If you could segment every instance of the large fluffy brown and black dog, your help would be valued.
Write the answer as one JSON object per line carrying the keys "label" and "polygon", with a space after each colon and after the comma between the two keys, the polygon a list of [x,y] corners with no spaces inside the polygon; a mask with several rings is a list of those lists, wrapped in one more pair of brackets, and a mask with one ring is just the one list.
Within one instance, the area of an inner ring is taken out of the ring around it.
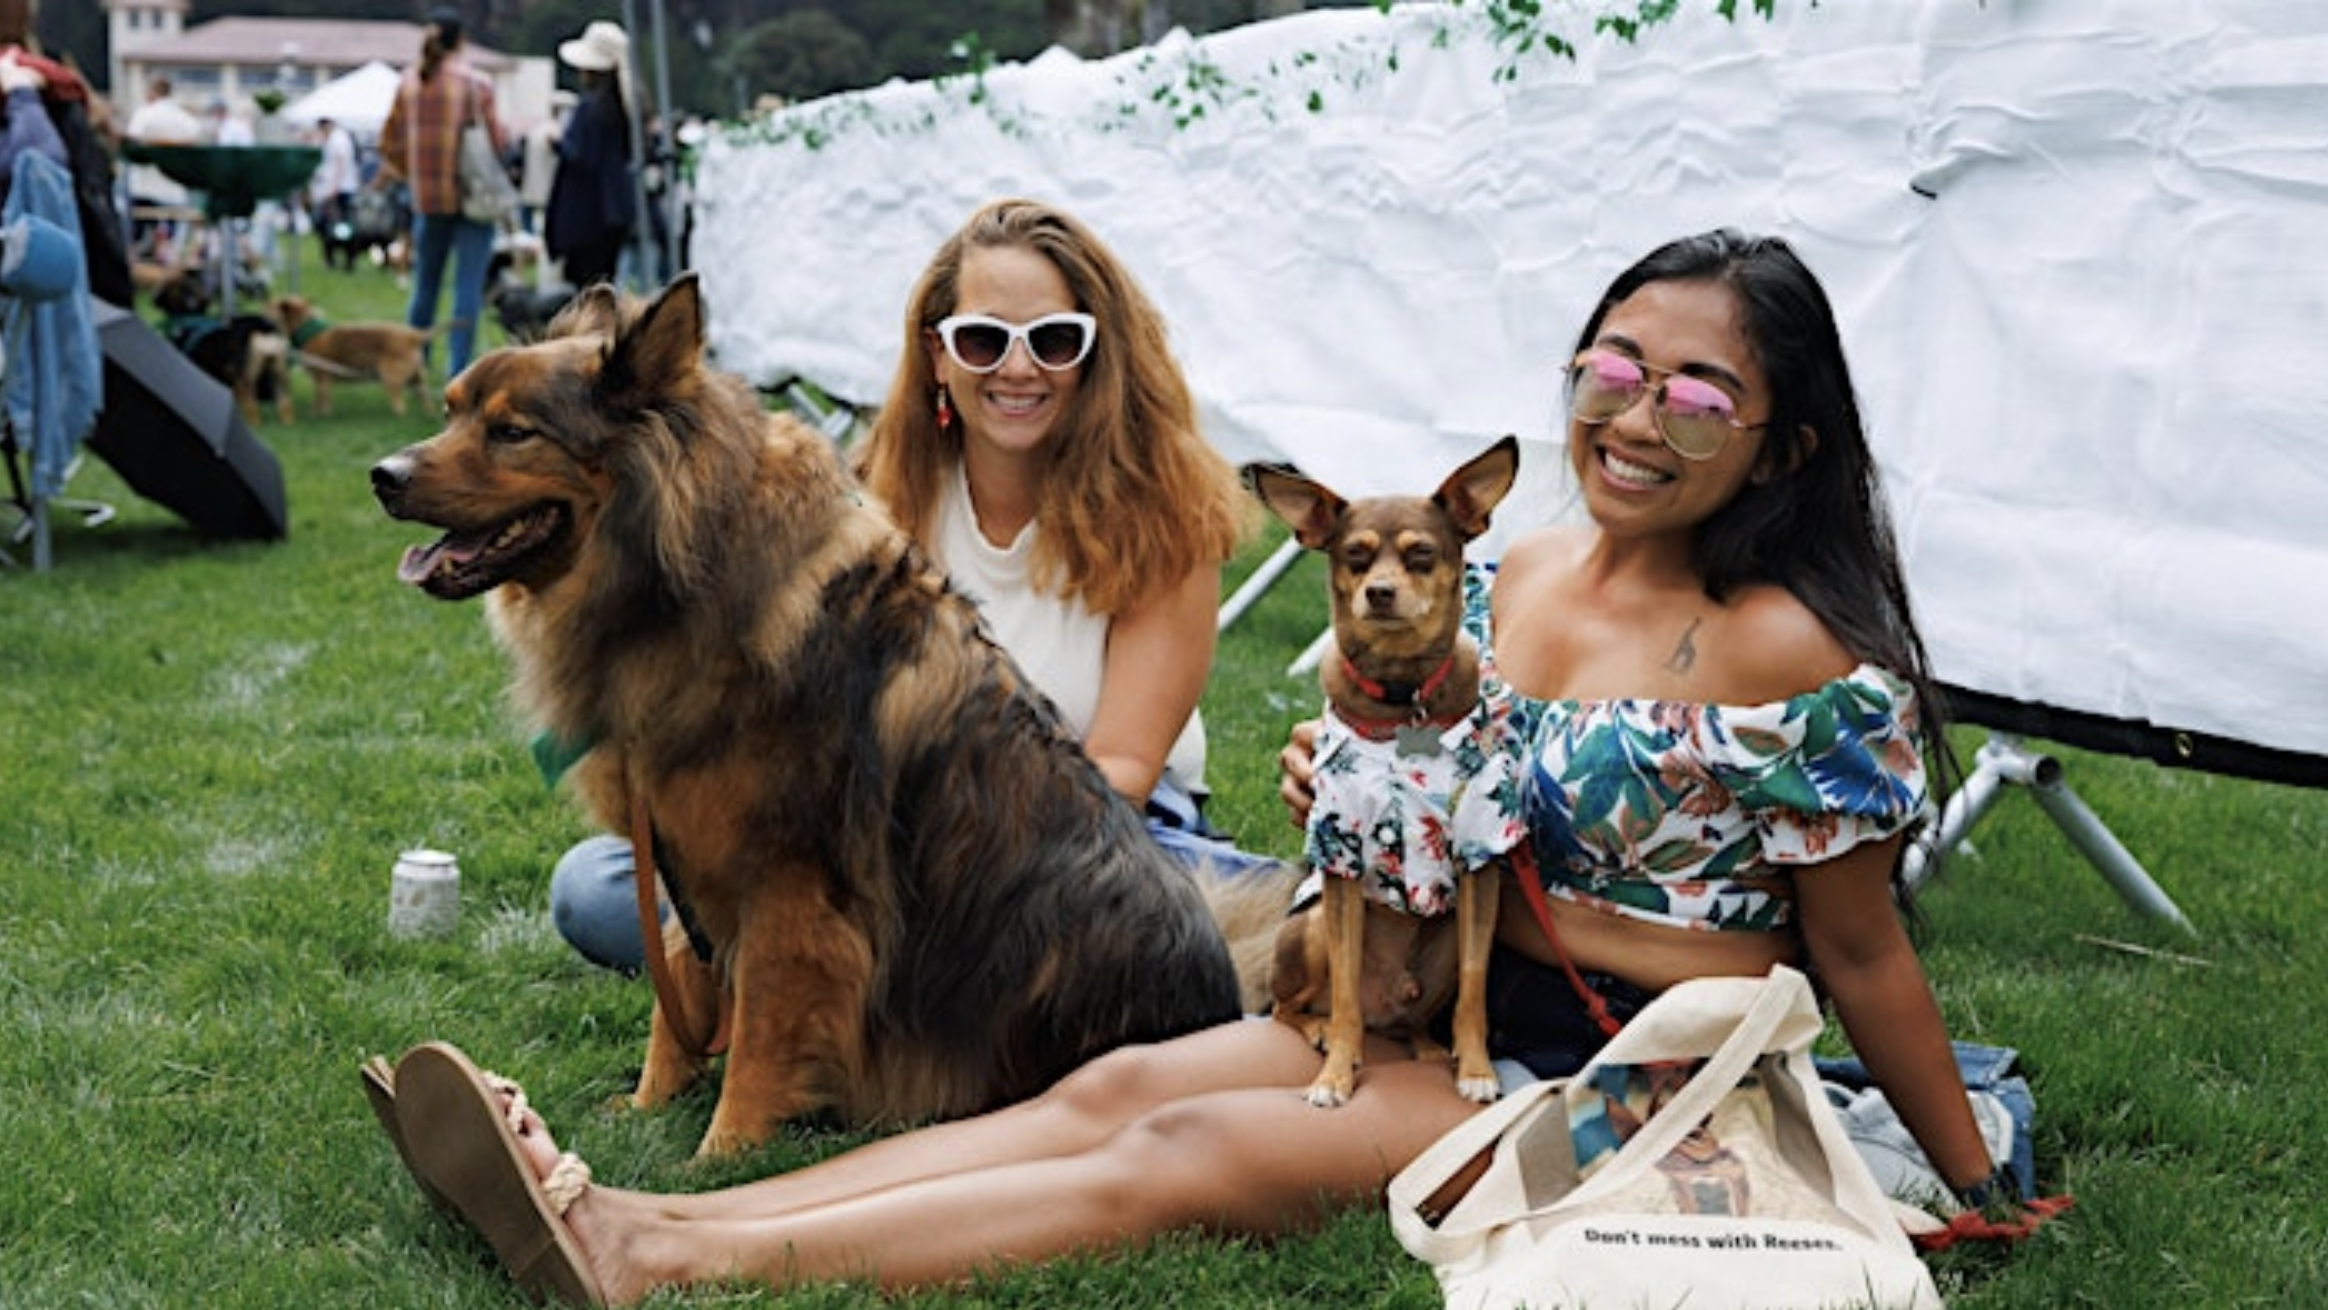
{"label": "large fluffy brown and black dog", "polygon": [[401,576],[443,600],[489,594],[492,626],[515,664],[518,700],[556,738],[588,750],[574,776],[598,819],[628,832],[636,801],[650,821],[661,872],[710,964],[673,970],[685,999],[658,1005],[636,1102],[653,1106],[707,1071],[676,1031],[729,1007],[723,1088],[702,1149],[711,1154],[762,1142],[789,1118],[827,1107],[854,1124],[962,1115],[1034,1092],[1097,1051],[1234,1017],[1241,999],[1227,949],[1193,879],[1147,837],[1141,817],[1111,790],[1050,706],[982,629],[976,609],[854,485],[829,439],[800,423],[763,414],[746,384],[706,367],[698,287],[688,276],[642,307],[595,288],[561,314],[544,342],[487,354],[446,389],[447,428],[373,468],[375,494],[391,516],[447,530],[441,541],[407,552]]}

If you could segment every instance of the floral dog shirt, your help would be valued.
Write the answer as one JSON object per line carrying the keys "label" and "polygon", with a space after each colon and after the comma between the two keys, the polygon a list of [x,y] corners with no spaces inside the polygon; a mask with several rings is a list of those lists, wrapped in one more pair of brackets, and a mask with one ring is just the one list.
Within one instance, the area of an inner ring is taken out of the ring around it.
{"label": "floral dog shirt", "polygon": [[1521,818],[1519,778],[1524,740],[1512,720],[1512,697],[1492,678],[1483,677],[1481,700],[1467,718],[1437,731],[1436,739],[1420,747],[1412,736],[1372,741],[1327,710],[1315,748],[1315,798],[1307,828],[1306,857],[1313,872],[1363,880],[1367,897],[1413,915],[1436,916],[1450,909],[1459,872],[1472,870],[1515,846],[1526,834]]}

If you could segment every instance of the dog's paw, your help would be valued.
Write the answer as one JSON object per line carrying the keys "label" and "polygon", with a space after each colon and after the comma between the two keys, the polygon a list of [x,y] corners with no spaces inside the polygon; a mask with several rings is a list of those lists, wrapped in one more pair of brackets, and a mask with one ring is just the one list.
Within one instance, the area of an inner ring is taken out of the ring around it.
{"label": "dog's paw", "polygon": [[1457,1081],[1458,1093],[1466,1100],[1480,1104],[1488,1104],[1500,1099],[1500,1082],[1492,1073],[1484,1077],[1459,1077]]}
{"label": "dog's paw", "polygon": [[715,1123],[707,1132],[696,1152],[696,1159],[706,1161],[720,1160],[742,1155],[764,1144],[766,1137],[746,1131],[723,1127]]}
{"label": "dog's paw", "polygon": [[708,1065],[676,1056],[659,1060],[651,1056],[633,1092],[623,1099],[633,1108],[644,1111],[656,1110],[688,1092],[707,1074]]}
{"label": "dog's paw", "polygon": [[1341,1071],[1329,1069],[1314,1080],[1305,1093],[1305,1098],[1312,1107],[1331,1109],[1347,1104],[1354,1094],[1356,1078],[1355,1070]]}
{"label": "dog's paw", "polygon": [[1305,1094],[1306,1101],[1313,1107],[1324,1109],[1338,1108],[1347,1104],[1351,1097],[1350,1090],[1339,1089],[1324,1083],[1311,1085]]}

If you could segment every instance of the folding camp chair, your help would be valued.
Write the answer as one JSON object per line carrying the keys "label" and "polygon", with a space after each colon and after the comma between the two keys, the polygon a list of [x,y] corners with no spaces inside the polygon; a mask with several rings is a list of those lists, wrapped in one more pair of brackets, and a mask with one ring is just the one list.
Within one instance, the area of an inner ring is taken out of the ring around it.
{"label": "folding camp chair", "polygon": [[[6,527],[6,541],[9,546],[31,545],[34,571],[46,571],[51,563],[50,509],[79,514],[86,526],[100,526],[116,517],[116,507],[104,502],[38,494],[26,466],[34,456],[6,413],[0,413],[0,456],[6,460],[9,487],[6,507],[15,520]],[[38,367],[23,356],[22,300],[0,291],[0,393],[5,393],[11,367]],[[0,233],[0,263],[10,263],[17,253],[6,248],[10,243],[25,240],[26,229],[14,226]],[[59,483],[68,482],[80,466],[81,457],[76,451]],[[15,566],[18,561],[6,547],[0,547],[0,565]],[[72,257],[80,258],[76,242]]]}

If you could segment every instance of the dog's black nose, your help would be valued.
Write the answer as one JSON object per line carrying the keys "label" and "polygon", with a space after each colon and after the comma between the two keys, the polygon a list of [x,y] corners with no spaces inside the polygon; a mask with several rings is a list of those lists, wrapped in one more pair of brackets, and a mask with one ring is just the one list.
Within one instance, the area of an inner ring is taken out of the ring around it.
{"label": "dog's black nose", "polygon": [[410,483],[410,462],[401,456],[394,456],[373,466],[369,473],[374,496],[384,505],[393,504]]}

